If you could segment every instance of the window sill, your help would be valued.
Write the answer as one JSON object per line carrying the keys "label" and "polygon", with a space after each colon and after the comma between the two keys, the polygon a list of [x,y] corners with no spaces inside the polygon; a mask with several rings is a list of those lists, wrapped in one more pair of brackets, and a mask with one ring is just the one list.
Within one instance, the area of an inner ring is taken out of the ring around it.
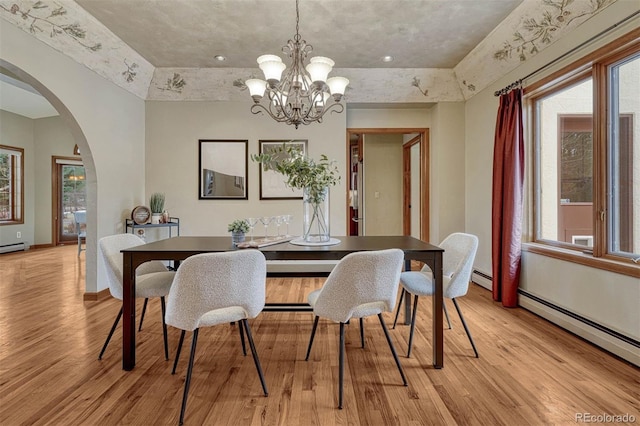
{"label": "window sill", "polygon": [[3,220],[5,221],[0,221],[0,226],[9,225],[15,225],[24,224],[24,221],[22,220]]}
{"label": "window sill", "polygon": [[537,243],[522,243],[522,250],[528,252],[550,257],[561,260],[575,263],[616,273],[633,277],[640,278],[640,265],[636,265],[629,263],[614,260],[607,258],[596,258],[590,255],[578,251],[555,247]]}

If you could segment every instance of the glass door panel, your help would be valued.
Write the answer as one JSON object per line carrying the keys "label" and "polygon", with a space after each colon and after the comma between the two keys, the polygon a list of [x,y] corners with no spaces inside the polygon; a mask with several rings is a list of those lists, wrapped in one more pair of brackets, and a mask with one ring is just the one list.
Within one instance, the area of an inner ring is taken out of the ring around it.
{"label": "glass door panel", "polygon": [[82,165],[58,164],[58,176],[60,192],[59,195],[59,231],[58,242],[77,241],[77,235],[73,213],[76,211],[86,210],[86,197],[85,170]]}

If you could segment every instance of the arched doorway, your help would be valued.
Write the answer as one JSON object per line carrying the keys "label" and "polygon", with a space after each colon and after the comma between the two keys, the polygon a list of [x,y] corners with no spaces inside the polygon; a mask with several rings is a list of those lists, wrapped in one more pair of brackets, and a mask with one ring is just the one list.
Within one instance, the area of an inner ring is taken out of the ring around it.
{"label": "arched doorway", "polygon": [[[32,87],[44,97],[58,112],[61,118],[68,128],[75,142],[79,148],[86,175],[87,201],[87,236],[86,240],[87,248],[86,270],[85,277],[86,281],[96,282],[96,273],[97,231],[96,227],[97,219],[97,179],[95,165],[89,144],[76,119],[58,97],[39,81],[27,72],[3,59],[0,59],[0,67],[5,69],[22,81]],[[51,244],[55,243],[54,238],[51,234]],[[30,217],[35,221],[33,213]],[[87,288],[87,282],[84,287]]]}

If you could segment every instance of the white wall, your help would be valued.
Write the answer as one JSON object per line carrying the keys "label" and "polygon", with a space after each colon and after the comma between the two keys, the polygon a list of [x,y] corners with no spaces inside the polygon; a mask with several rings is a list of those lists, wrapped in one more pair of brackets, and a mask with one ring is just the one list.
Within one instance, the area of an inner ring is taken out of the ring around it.
{"label": "white wall", "polygon": [[[0,144],[24,149],[24,213],[24,224],[6,225],[0,226],[0,245],[10,244],[22,242],[29,246],[34,244],[34,198],[35,179],[34,168],[35,161],[34,151],[34,129],[33,120],[4,110],[0,110]],[[17,239],[17,232],[21,232],[22,238]]]}
{"label": "white wall", "polygon": [[[577,29],[486,89],[467,101],[465,105],[465,168],[466,228],[468,232],[478,235],[480,243],[474,268],[491,275],[491,201],[493,144],[498,100],[492,93],[507,85],[560,56],[567,51],[637,10],[637,2],[620,1],[613,4]],[[523,272],[520,285],[522,289],[541,298],[636,339],[640,332],[640,321],[638,305],[640,282],[634,278],[563,261],[552,261],[543,256],[525,253],[523,257]],[[538,75],[536,79],[556,70],[563,66],[627,32],[638,25],[637,18],[635,24],[621,26],[603,39]],[[530,221],[527,216],[525,223],[524,238],[529,238],[531,234],[529,227]],[[528,180],[525,185],[530,188],[531,165],[528,161],[526,172]],[[531,212],[531,202],[529,197],[525,205],[526,212]],[[540,311],[541,315],[553,320],[552,316]],[[531,153],[528,147],[526,158],[531,159]],[[606,347],[615,352],[617,347]],[[626,352],[617,352],[623,356]]]}
{"label": "white wall", "polygon": [[35,195],[35,244],[52,244],[52,167],[51,160],[52,156],[73,157],[73,149],[76,142],[68,127],[60,117],[51,117],[34,120],[35,166],[35,178],[36,182]]}
{"label": "white wall", "polygon": [[[302,230],[302,200],[259,200],[259,164],[248,159],[248,200],[198,200],[198,139],[232,139],[249,140],[249,155],[258,153],[260,139],[270,140],[308,139],[308,154],[315,159],[319,159],[322,153],[337,161],[341,177],[340,183],[330,189],[331,235],[346,235],[346,187],[348,175],[346,171],[346,147],[345,114],[329,114],[321,124],[315,123],[297,129],[277,122],[266,116],[257,116],[250,113],[251,102],[249,98],[246,102],[189,102],[147,101],[146,106],[146,194],[163,191],[166,196],[165,207],[171,216],[180,217],[181,235],[197,235],[228,236],[227,226],[231,221],[252,216],[267,216],[285,214],[294,215],[289,232],[300,234]],[[257,236],[262,230],[259,224],[255,230]]]}
{"label": "white wall", "polygon": [[130,213],[131,206],[139,204],[144,200],[144,143],[145,129],[144,102],[67,57],[40,42],[29,34],[11,25],[2,24],[0,28],[2,47],[0,51],[0,64],[37,89],[60,113],[79,146],[87,174],[87,193],[88,211],[86,264],[86,291],[94,293],[107,287],[104,276],[97,266],[97,241],[99,237],[122,231],[122,221],[124,216]]}

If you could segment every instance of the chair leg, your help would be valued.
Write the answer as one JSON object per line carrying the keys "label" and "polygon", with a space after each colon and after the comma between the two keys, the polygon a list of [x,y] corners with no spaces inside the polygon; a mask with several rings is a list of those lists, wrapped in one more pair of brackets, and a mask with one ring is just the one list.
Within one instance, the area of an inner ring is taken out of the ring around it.
{"label": "chair leg", "polygon": [[244,356],[248,355],[247,354],[246,350],[246,346],[244,336],[244,328],[240,322],[238,329],[239,327],[239,331],[242,347],[242,351]]}
{"label": "chair leg", "polygon": [[[258,372],[261,383],[265,397],[268,396],[268,393],[263,373],[259,360],[252,336],[249,325],[247,319],[242,319],[240,326],[245,328],[248,342],[253,356],[255,365]],[[244,338],[243,341],[244,344]]]}
{"label": "chair leg", "polygon": [[361,343],[361,347],[364,348],[365,348],[364,329],[364,325],[363,318],[359,318],[360,331]]}
{"label": "chair leg", "polygon": [[172,375],[175,374],[178,362],[181,352],[182,346],[183,344],[186,331],[182,329],[181,333],[176,353],[176,355],[172,371],[171,372]]}
{"label": "chair leg", "polygon": [[389,346],[393,355],[394,359],[403,381],[403,385],[406,386],[408,385],[406,378],[399,360],[398,356],[387,329],[383,319],[382,314],[378,314],[379,319],[386,338]]}
{"label": "chair leg", "polygon": [[403,287],[402,289],[398,304],[394,321],[392,329],[395,329],[396,327],[397,322],[399,314],[403,300],[405,295],[405,291],[406,291]]}
{"label": "chair leg", "polygon": [[416,295],[414,295],[414,302],[413,311],[410,329],[410,333],[408,347],[407,358],[409,358],[411,353],[414,334],[416,318],[417,314],[417,309],[418,301],[419,297]]}
{"label": "chair leg", "polygon": [[448,326],[448,329],[452,329],[452,328],[449,317],[447,308],[445,302],[445,300],[443,300],[443,305],[442,303],[443,308],[443,312],[444,311]]}
{"label": "chair leg", "polygon": [[344,329],[345,324],[341,322],[340,325],[340,341],[339,346],[340,344],[339,353],[339,401],[338,408],[341,409],[343,408],[343,392],[344,370],[344,358],[345,344]]}
{"label": "chair leg", "polygon": [[143,322],[147,307],[148,302],[148,298],[145,298],[142,310],[140,322],[138,330],[139,332],[141,331]]}
{"label": "chair leg", "polygon": [[476,358],[480,357],[479,356],[475,345],[469,330],[465,321],[462,314],[458,304],[454,297],[452,300],[460,318],[466,333],[468,337],[474,351]]}
{"label": "chair leg", "polygon": [[120,319],[121,319],[123,312],[123,308],[121,307],[119,312],[108,335],[101,351],[98,359],[101,360],[103,355],[118,324]]}
{"label": "chair leg", "polygon": [[316,314],[313,326],[308,347],[307,353],[306,354],[305,361],[308,361],[312,345],[315,335],[319,318]]}
{"label": "chair leg", "polygon": [[165,316],[166,310],[165,300],[164,296],[160,298],[161,302],[161,308],[162,320],[163,330],[164,346],[165,360],[169,360],[168,338],[167,332],[167,328],[165,320]]}
{"label": "chair leg", "polygon": [[184,390],[179,421],[179,425],[183,425],[188,393],[189,391],[190,384],[195,354],[199,329],[195,329],[193,332],[193,337],[190,357],[189,361]]}

